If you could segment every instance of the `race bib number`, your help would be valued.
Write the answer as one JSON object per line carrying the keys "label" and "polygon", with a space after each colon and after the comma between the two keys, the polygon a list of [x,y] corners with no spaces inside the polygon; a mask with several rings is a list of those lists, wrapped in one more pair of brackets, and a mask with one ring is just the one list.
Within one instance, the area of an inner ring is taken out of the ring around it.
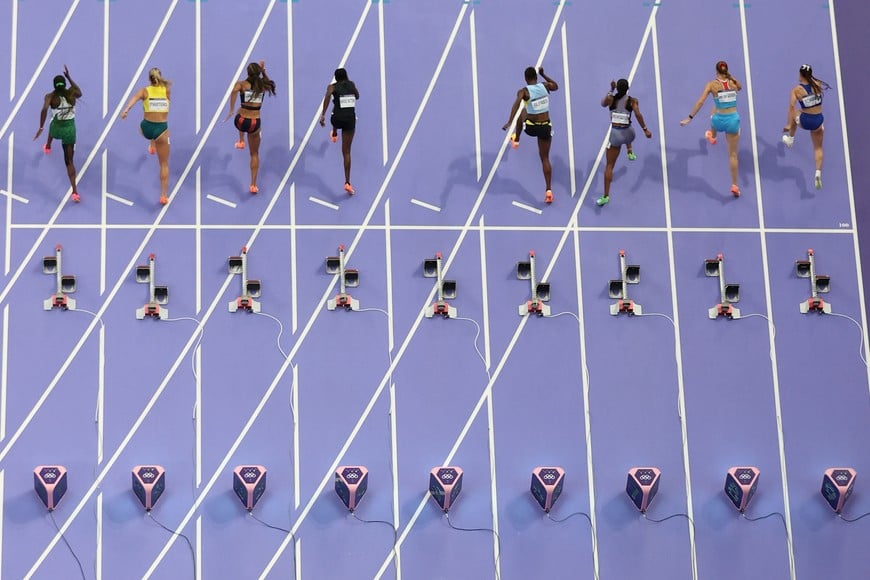
{"label": "race bib number", "polygon": [[255,93],[252,91],[245,91],[245,102],[255,104],[262,104],[263,100],[263,93]]}
{"label": "race bib number", "polygon": [[537,113],[548,112],[549,108],[549,96],[542,96],[531,101],[530,103],[531,113]]}
{"label": "race bib number", "polygon": [[811,93],[803,97],[801,101],[804,107],[812,107],[820,105],[822,101],[822,98],[820,94]]}
{"label": "race bib number", "polygon": [[720,104],[732,104],[736,103],[737,97],[737,92],[732,90],[728,91],[722,91],[718,93],[717,98]]}
{"label": "race bib number", "polygon": [[618,125],[630,125],[630,117],[629,113],[613,111],[611,113],[611,123]]}
{"label": "race bib number", "polygon": [[350,108],[355,108],[355,100],[356,100],[354,95],[341,95],[339,98],[339,107],[343,109]]}
{"label": "race bib number", "polygon": [[169,108],[169,103],[168,99],[160,98],[150,98],[149,101],[149,112],[168,112]]}

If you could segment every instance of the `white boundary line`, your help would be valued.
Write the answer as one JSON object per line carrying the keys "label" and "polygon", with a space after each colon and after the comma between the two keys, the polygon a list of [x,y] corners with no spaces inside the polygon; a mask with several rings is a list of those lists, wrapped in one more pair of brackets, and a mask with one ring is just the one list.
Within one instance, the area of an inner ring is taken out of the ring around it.
{"label": "white boundary line", "polygon": [[294,80],[293,39],[294,41],[293,26],[292,7],[293,3],[292,0],[286,2],[287,9],[286,20],[288,44],[287,51],[288,60],[287,79],[288,103],[288,150],[292,150],[294,145],[295,135],[295,119]]}
{"label": "white boundary line", "polygon": [[219,197],[211,194],[207,194],[206,199],[234,209],[238,206],[236,203]]}
{"label": "white boundary line", "polygon": [[520,202],[514,200],[511,202],[513,206],[534,213],[538,215],[542,215],[543,211],[539,209]]}
{"label": "white boundary line", "polygon": [[388,160],[387,104],[386,81],[385,48],[384,9],[384,1],[379,1],[378,6],[379,63],[380,69],[380,92],[382,144],[383,166],[386,167]]}
{"label": "white boundary line", "polygon": [[298,327],[297,272],[297,243],[296,220],[296,197],[295,182],[291,182],[289,189],[290,219],[290,249],[291,253],[290,262],[291,294],[291,326],[292,334],[296,333]]}
{"label": "white boundary line", "polygon": [[11,2],[12,13],[11,20],[10,49],[10,70],[9,93],[9,101],[13,100],[15,96],[16,78],[17,46],[18,16],[18,2]]}
{"label": "white boundary line", "polygon": [[196,312],[197,316],[201,312],[202,304],[202,210],[201,171],[201,166],[198,166],[195,173],[195,276],[195,290]]}
{"label": "white boundary line", "polygon": [[389,313],[388,328],[388,349],[391,353],[394,347],[393,310],[393,292],[392,269],[391,229],[391,217],[390,208],[391,200],[387,199],[384,208],[384,223],[386,264],[387,302],[387,312]]}
{"label": "white boundary line", "polygon": [[98,374],[97,405],[96,421],[97,423],[97,464],[102,463],[104,450],[104,420],[105,386],[105,326],[101,325],[99,332],[98,361]]}
{"label": "white boundary line", "polygon": [[197,346],[194,353],[194,364],[196,369],[195,386],[195,409],[194,413],[195,427],[195,484],[198,489],[202,481],[202,408],[203,404],[202,393],[202,343],[200,342]]}
{"label": "white boundary line", "polygon": [[750,64],[748,34],[746,23],[745,0],[739,0],[741,31],[744,60],[752,151],[760,235],[761,252],[764,280],[766,311],[768,319],[768,330],[775,411],[784,504],[783,508],[787,535],[787,548],[790,576],[791,580],[796,580],[795,560],[792,540],[793,536],[790,512],[790,501],[783,429],[777,354],[774,327],[774,318],[772,306],[768,254],[765,227],[759,160]]}
{"label": "white boundary line", "polygon": [[419,200],[415,198],[411,198],[410,203],[414,204],[420,207],[436,212],[440,212],[441,208],[432,204]]}
{"label": "white boundary line", "polygon": [[194,80],[195,134],[198,135],[201,129],[202,105],[202,49],[201,45],[202,41],[201,26],[201,1],[195,1],[194,36]]}
{"label": "white boundary line", "polygon": [[[470,415],[451,450],[442,465],[449,465],[470,430],[471,426],[480,412],[487,395],[492,389],[518,340],[528,320],[526,315],[521,320],[497,366],[491,378]],[[602,159],[608,138],[606,134],[580,197],[576,202],[569,221],[563,230],[563,234],[545,273],[542,277],[542,281],[546,281],[559,256],[572,229],[571,226],[583,203]],[[647,43],[656,14],[659,6],[653,6],[646,28],[628,78],[630,83],[634,76]],[[397,545],[401,545],[406,538],[428,501],[429,494],[425,494],[408,523],[398,538]],[[388,554],[377,575],[383,574],[392,557]],[[545,47],[549,45],[557,20],[554,19]],[[499,156],[499,159],[506,145],[508,136],[506,136]],[[564,4],[560,2],[558,16]],[[350,440],[344,447],[349,447]]]}
{"label": "white boundary line", "polygon": [[101,185],[100,208],[100,268],[99,279],[100,297],[105,293],[106,285],[107,223],[107,183],[108,179],[107,160],[107,149],[104,149],[101,158]]}
{"label": "white boundary line", "polygon": [[[81,0],[74,0],[55,35],[49,44],[42,58],[34,71],[33,75],[20,96],[2,127],[0,127],[0,140],[5,135],[15,117],[29,94],[64,32],[68,24],[80,1]],[[17,10],[12,14],[17,17]]]}
{"label": "white boundary line", "polygon": [[[867,312],[858,234],[857,229],[857,221],[849,144],[845,108],[838,39],[834,4],[834,0],[829,0],[830,19],[837,87],[838,102],[840,111],[840,119],[842,130],[847,186],[849,196],[853,241],[862,325],[862,335],[864,339],[864,346],[865,360],[870,360],[870,344],[868,344],[868,331]],[[870,366],[868,366],[868,388],[870,388]]]}
{"label": "white boundary line", "polygon": [[102,74],[102,116],[104,120],[108,113],[109,89],[109,41],[110,35],[109,31],[110,25],[110,0],[104,0],[103,17],[103,31]]}
{"label": "white boundary line", "polygon": [[578,326],[580,349],[581,378],[582,394],[584,409],[584,423],[586,444],[587,478],[589,490],[589,513],[591,533],[593,564],[593,576],[595,580],[599,579],[600,570],[597,534],[597,521],[594,480],[590,401],[589,392],[590,388],[588,377],[586,342],[585,317],[583,308],[582,281],[580,254],[579,232],[576,228],[579,219],[575,214],[573,222],[575,227],[572,232],[573,236],[574,264],[575,265],[578,315]]}
{"label": "white boundary line", "polygon": [[476,171],[477,181],[481,180],[482,172],[481,137],[480,130],[479,93],[478,78],[477,55],[477,47],[475,17],[474,9],[472,9],[469,21],[470,35],[471,68],[472,80],[472,97],[473,109]]}
{"label": "white boundary line", "polygon": [[[5,496],[5,470],[0,468],[0,562],[3,562],[3,532]],[[0,570],[0,576],[2,576],[2,570]]]}
{"label": "white boundary line", "polygon": [[202,516],[197,516],[196,525],[195,557],[196,565],[196,575],[195,580],[201,580],[202,576],[202,558],[203,552],[202,545],[203,547],[202,536]]}
{"label": "white boundary line", "polygon": [[294,578],[298,580],[302,578],[302,559],[301,544],[302,540],[300,537],[295,543],[295,576]]}
{"label": "white boundary line", "polygon": [[670,288],[671,292],[675,356],[678,396],[678,409],[680,421],[683,462],[687,503],[686,512],[689,519],[686,523],[690,546],[692,578],[698,580],[696,542],[695,537],[693,500],[691,478],[691,469],[688,442],[688,437],[681,341],[681,333],[677,293],[675,255],[670,200],[668,167],[667,163],[662,88],[657,33],[657,23],[654,22],[652,32],[653,54],[653,63],[656,82],[656,91],[657,113],[659,121],[659,135],[666,225],[668,230],[667,237],[669,264]]}
{"label": "white boundary line", "polygon": [[[391,381],[390,389],[389,414],[391,456],[392,512],[394,529],[398,529],[399,525],[400,506],[398,472],[397,410],[395,392],[395,383]],[[394,347],[393,293],[391,233],[390,225],[391,221],[391,200],[387,199],[384,207],[386,270],[387,298],[387,306],[388,318],[387,322],[388,338],[388,353],[391,358]],[[397,549],[396,562],[396,580],[401,580],[401,560]]]}
{"label": "white boundary line", "polygon": [[[14,142],[14,132],[9,135],[8,145],[7,170],[7,186],[8,192],[6,201],[5,224],[4,274],[8,275],[11,267],[12,223],[12,208],[13,172]],[[0,301],[2,301],[2,296],[0,296]]]}
{"label": "white boundary line", "polygon": [[291,395],[292,406],[293,426],[293,451],[294,509],[298,509],[301,500],[300,465],[300,434],[298,404],[299,378],[298,365],[292,365],[292,372]]}
{"label": "white boundary line", "polygon": [[320,199],[313,196],[308,196],[308,200],[314,203],[333,210],[337,211],[340,209],[338,205]]}
{"label": "white boundary line", "polygon": [[[106,198],[130,207],[134,206],[134,202],[120,196],[110,193],[106,192],[105,195]],[[104,152],[105,155],[105,149]]]}
{"label": "white boundary line", "polygon": [[[110,130],[118,118],[121,110],[133,89],[146,64],[150,58],[177,5],[179,0],[172,0],[172,4],[167,11],[144,56],[117,106],[96,142],[93,149],[86,159],[83,165],[78,170],[77,179],[79,183],[101,148]],[[66,193],[40,234],[0,293],[0,302],[4,301],[53,226],[70,198],[71,187]],[[152,227],[156,227],[160,223],[164,212],[160,212]],[[12,165],[10,161],[10,173]],[[7,262],[7,274],[9,267]],[[75,0],[77,5],[79,0]]]}
{"label": "white boundary line", "polygon": [[96,502],[96,544],[95,567],[95,576],[96,580],[101,580],[102,578],[103,541],[103,492],[101,492],[97,495]]}
{"label": "white boundary line", "polygon": [[573,121],[569,69],[568,49],[567,40],[567,22],[563,22],[561,29],[561,34],[564,82],[563,82],[565,98],[566,114],[566,131],[568,147],[568,161],[571,189],[570,193],[572,198],[576,195],[575,157],[574,152]]}
{"label": "white boundary line", "polygon": [[0,195],[3,195],[21,203],[27,204],[29,203],[29,199],[2,189],[0,189]]}
{"label": "white boundary line", "polygon": [[9,303],[3,306],[2,333],[2,353],[0,353],[0,441],[4,441],[6,436],[7,406],[8,371],[9,365],[8,355],[9,335]]}
{"label": "white boundary line", "polygon": [[[486,265],[486,251],[484,218],[482,215],[479,220],[479,248],[481,264],[481,278],[482,302],[483,306],[482,313],[482,321],[485,328],[489,328],[488,288],[487,272]],[[484,355],[486,372],[490,372],[491,364],[490,334],[488,330],[483,334],[484,344]]]}

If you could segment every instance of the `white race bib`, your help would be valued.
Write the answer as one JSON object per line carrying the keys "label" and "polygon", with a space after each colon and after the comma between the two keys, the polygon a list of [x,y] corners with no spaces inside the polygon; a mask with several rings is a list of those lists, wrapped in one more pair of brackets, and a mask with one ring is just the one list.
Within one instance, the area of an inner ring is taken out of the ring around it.
{"label": "white race bib", "polygon": [[733,90],[727,91],[720,91],[717,95],[717,99],[720,104],[727,104],[736,103],[737,96],[737,92]]}
{"label": "white race bib", "polygon": [[339,98],[339,107],[343,109],[350,108],[355,108],[355,100],[356,100],[354,95],[340,95]]}
{"label": "white race bib", "polygon": [[169,100],[164,98],[149,98],[149,112],[168,112],[169,108]]}
{"label": "white race bib", "polygon": [[822,98],[820,94],[811,93],[801,98],[801,102],[804,107],[812,107],[820,105],[822,101]]}
{"label": "white race bib", "polygon": [[531,112],[536,113],[547,112],[549,109],[549,96],[543,96],[530,101]]}
{"label": "white race bib", "polygon": [[263,100],[263,93],[256,93],[249,90],[244,92],[245,98],[245,102],[255,104],[262,104]]}
{"label": "white race bib", "polygon": [[611,111],[611,123],[618,125],[630,125],[630,114],[623,112]]}

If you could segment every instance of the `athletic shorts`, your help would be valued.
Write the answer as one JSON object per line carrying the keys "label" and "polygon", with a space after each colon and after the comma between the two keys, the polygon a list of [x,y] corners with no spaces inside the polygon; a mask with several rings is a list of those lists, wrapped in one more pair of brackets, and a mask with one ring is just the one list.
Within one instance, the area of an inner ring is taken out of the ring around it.
{"label": "athletic shorts", "polygon": [[711,127],[718,132],[723,132],[727,134],[739,134],[740,116],[736,111],[732,113],[725,114],[715,113],[711,118]]}
{"label": "athletic shorts", "polygon": [[815,114],[800,113],[798,121],[801,128],[810,131],[814,131],[818,129],[823,125],[824,117],[821,113]]}
{"label": "athletic shorts", "polygon": [[531,137],[537,137],[538,139],[549,140],[552,136],[552,124],[548,121],[541,123],[534,123],[526,120],[524,127],[524,132]]}
{"label": "athletic shorts", "polygon": [[140,128],[144,137],[149,140],[155,140],[168,130],[168,123],[164,122],[155,122],[144,120],[140,123]]}
{"label": "athletic shorts", "polygon": [[236,115],[234,122],[234,124],[237,130],[250,134],[257,133],[261,127],[261,122],[260,118],[245,118],[240,115]]}
{"label": "athletic shorts", "polygon": [[68,120],[52,120],[49,129],[49,134],[53,139],[57,139],[61,141],[62,145],[74,145],[76,142],[76,131],[75,122],[72,118]]}
{"label": "athletic shorts", "polygon": [[609,142],[609,146],[618,148],[624,145],[631,144],[635,139],[635,132],[633,127],[629,125],[626,127],[620,127],[612,126],[610,131]]}
{"label": "athletic shorts", "polygon": [[343,116],[345,115],[337,115],[333,113],[330,119],[333,129],[351,132],[355,131],[356,119],[356,115]]}

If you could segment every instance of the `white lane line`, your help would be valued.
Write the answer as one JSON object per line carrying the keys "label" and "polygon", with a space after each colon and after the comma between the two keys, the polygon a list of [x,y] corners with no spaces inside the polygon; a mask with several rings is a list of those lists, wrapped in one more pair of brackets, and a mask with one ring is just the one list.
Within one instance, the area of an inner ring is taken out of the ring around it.
{"label": "white lane line", "polygon": [[291,292],[291,325],[292,333],[295,334],[298,327],[297,284],[297,245],[296,222],[296,197],[295,182],[290,184],[289,192],[290,216],[290,225],[289,229],[290,235],[290,249],[291,253],[290,262]]}
{"label": "white lane line", "polygon": [[207,194],[206,197],[209,200],[223,205],[234,209],[238,206],[236,203],[219,197],[211,194]]}
{"label": "white lane line", "polygon": [[475,13],[473,8],[469,20],[470,28],[470,40],[471,62],[472,84],[472,95],[474,127],[476,169],[478,182],[482,175],[482,161],[481,146],[480,123],[479,100],[478,70],[477,63],[477,47],[476,36]]}
{"label": "white lane line", "polygon": [[[196,526],[195,555],[196,571],[195,580],[201,580],[202,576],[202,557],[203,553],[202,546],[202,517],[197,515]],[[200,5],[199,1],[196,5]]]}
{"label": "white lane line", "polygon": [[337,211],[340,209],[338,205],[326,201],[313,196],[309,196],[308,200],[314,203],[333,210]]}
{"label": "white lane line", "polygon": [[758,218],[761,231],[759,235],[764,278],[766,311],[769,323],[768,330],[773,388],[784,506],[783,510],[787,534],[787,548],[790,576],[791,580],[796,580],[795,559],[792,541],[793,534],[790,513],[790,502],[782,420],[782,415],[774,325],[774,317],[772,306],[770,276],[762,192],[756,127],[749,52],[748,33],[746,23],[745,0],[739,0],[739,7],[747,93],[754,176],[756,190]]}
{"label": "white lane line", "polygon": [[512,201],[512,205],[518,208],[534,213],[538,215],[542,215],[542,210],[517,201]]}
{"label": "white lane line", "polygon": [[485,234],[486,229],[484,223],[484,217],[481,216],[478,223],[480,235],[479,238],[479,244],[481,268],[482,311],[484,329],[488,329],[483,334],[485,367],[488,374],[491,367],[491,355],[490,342],[489,321],[488,290],[486,259]]}
{"label": "white lane line", "polygon": [[581,377],[584,411],[584,424],[586,443],[587,477],[589,492],[589,513],[591,528],[593,564],[593,576],[595,580],[599,579],[600,569],[597,538],[597,522],[594,479],[592,438],[591,427],[591,417],[587,360],[584,306],[582,290],[582,273],[580,261],[580,249],[578,223],[576,214],[573,221],[574,262],[576,277],[578,324],[580,346],[581,372]]}
{"label": "white lane line", "polygon": [[10,70],[9,93],[9,100],[11,101],[15,98],[16,76],[17,46],[18,14],[18,2],[11,2],[12,11],[11,24],[11,33],[10,38],[11,42],[10,53]]}
{"label": "white lane line", "polygon": [[0,562],[2,562],[3,550],[3,531],[5,496],[5,470],[0,468]]}
{"label": "white lane line", "polygon": [[[516,344],[529,318],[523,317],[517,327],[488,384],[471,413],[443,465],[449,465],[470,430],[486,399],[486,395],[493,387]],[[604,153],[607,142],[606,134],[580,196],[576,203],[569,222],[564,231],[546,271],[542,277],[543,281],[547,280],[565,244],[575,218],[584,202]],[[646,28],[628,78],[630,83],[635,74],[645,47],[647,43],[658,6],[653,6]],[[399,536],[397,544],[401,545],[405,540],[428,502],[428,493],[420,502],[405,528]],[[392,557],[388,555],[378,572],[378,576],[384,573]],[[556,22],[555,18],[547,40],[551,39]],[[500,154],[504,152],[508,137],[506,135]],[[296,527],[300,524],[301,519],[297,518]],[[564,5],[560,3],[559,12]],[[349,441],[343,448],[349,447]],[[354,432],[351,437],[356,437]]]}
{"label": "white lane line", "polygon": [[[493,559],[495,567],[495,578],[501,578],[500,546],[499,537],[499,512],[497,488],[497,474],[493,401],[491,392],[487,399],[488,444],[490,467],[490,477],[491,509],[493,533]],[[486,263],[485,240],[483,232],[480,233],[480,242],[481,277],[482,299],[482,332],[485,348],[484,361],[488,377],[490,365],[489,349],[490,337],[488,296],[486,279],[487,275]],[[478,222],[483,225],[483,215]]]}
{"label": "white lane line", "polygon": [[[6,436],[7,402],[8,374],[9,318],[9,305],[5,304],[3,309],[2,332],[2,352],[0,352],[0,441],[4,440]],[[1,523],[3,518],[0,518]]]}
{"label": "white lane line", "polygon": [[295,545],[295,579],[302,579],[302,555],[301,548],[302,538],[296,540]]}
{"label": "white lane line", "polygon": [[107,164],[107,149],[103,149],[101,164],[101,188],[100,211],[100,268],[99,279],[100,297],[105,293],[106,285],[107,223],[107,181],[108,177]]}
{"label": "white lane line", "polygon": [[0,195],[3,195],[21,203],[27,204],[29,203],[29,199],[13,193],[4,189],[0,189]]}
{"label": "white lane line", "polygon": [[576,192],[576,183],[574,149],[572,105],[570,82],[567,37],[567,22],[563,22],[561,29],[562,57],[563,61],[563,72],[564,78],[563,82],[566,107],[566,130],[568,146],[568,159],[571,190],[571,197],[574,197]]}
{"label": "white lane line", "polygon": [[388,116],[387,109],[386,76],[385,53],[384,9],[384,1],[378,3],[378,24],[379,46],[380,85],[381,123],[383,166],[386,167],[388,160],[388,141],[387,120]]}
{"label": "white lane line", "polygon": [[98,366],[98,384],[97,407],[96,419],[97,425],[97,464],[102,463],[104,450],[104,417],[105,383],[105,328],[102,324],[99,331]]}
{"label": "white lane line", "polygon": [[194,31],[194,82],[195,134],[199,134],[201,128],[202,106],[202,47],[201,24],[201,10],[202,2],[196,1],[195,6]]}
{"label": "white lane line", "polygon": [[[151,56],[177,5],[179,0],[172,0],[172,3],[164,17],[161,24],[129,84],[117,106],[96,142],[93,149],[79,170],[77,176],[77,182],[81,182],[85,173],[92,163],[125,104]],[[71,188],[69,188],[40,234],[14,272],[0,294],[0,302],[3,302],[26,268],[68,202],[70,198]],[[158,226],[164,212],[160,212],[154,223],[154,227]],[[7,261],[7,275],[9,266]],[[77,5],[79,0],[75,0]]]}
{"label": "white lane line", "polygon": [[197,489],[201,485],[202,477],[202,408],[203,404],[202,397],[202,346],[200,342],[194,353],[194,365],[196,370],[195,385],[195,410],[194,414],[195,426],[195,482]]}
{"label": "white lane line", "polygon": [[[398,446],[397,425],[396,384],[390,380],[390,426],[392,479],[393,497],[393,503],[392,507],[393,517],[393,528],[398,531],[401,522],[400,517],[399,480]],[[401,580],[402,561],[401,560],[401,547],[395,546],[395,560],[396,580]]]}
{"label": "white lane line", "polygon": [[195,177],[195,221],[194,225],[195,235],[195,292],[196,314],[200,313],[202,305],[202,215],[201,166],[196,168]]}
{"label": "white lane line", "polygon": [[686,522],[690,547],[690,554],[693,580],[698,580],[696,541],[695,539],[694,514],[691,473],[685,400],[685,389],[682,356],[680,319],[678,305],[675,257],[669,187],[669,178],[666,148],[662,89],[657,32],[657,25],[654,21],[652,33],[654,71],[656,80],[656,96],[659,125],[658,131],[660,144],[663,184],[669,263],[670,286],[672,302],[672,310],[678,397],[678,404],[681,432],[681,443],[685,482],[688,521]]}
{"label": "white lane line", "polygon": [[388,328],[388,350],[392,352],[394,345],[393,304],[392,258],[391,241],[391,222],[390,205],[391,201],[388,199],[385,203],[384,216],[385,214],[385,226],[384,230],[385,234],[386,270],[387,294],[387,312],[389,313]]}
{"label": "white lane line", "polygon": [[301,500],[300,465],[300,435],[298,402],[299,380],[298,365],[292,365],[292,371],[291,394],[291,401],[293,420],[293,461],[294,495],[294,509],[298,509]]}
{"label": "white lane line", "polygon": [[4,274],[8,276],[11,266],[11,248],[12,242],[11,238],[12,228],[12,205],[13,175],[14,139],[15,135],[14,132],[9,135],[7,161],[7,192],[5,219],[5,239]]}
{"label": "white lane line", "polygon": [[134,204],[134,202],[122,197],[112,193],[106,192],[105,194],[106,198],[116,202],[120,203],[129,207],[132,207]]}
{"label": "white lane line", "polygon": [[[33,87],[65,30],[72,16],[81,0],[74,0],[55,35],[49,44],[42,58],[36,68],[30,80],[26,86],[5,122],[0,129],[0,140],[5,135],[11,124]],[[16,18],[17,23],[17,10],[12,13]]]}
{"label": "white lane line", "polygon": [[109,87],[109,44],[110,34],[109,32],[110,22],[109,14],[111,1],[104,1],[103,18],[103,31],[102,74],[102,117],[104,118],[108,115]]}
{"label": "white lane line", "polygon": [[293,1],[286,2],[287,9],[286,16],[286,25],[288,42],[287,59],[288,57],[287,81],[288,103],[288,150],[292,150],[294,145],[295,135],[294,136],[295,126],[294,78],[293,43],[294,38],[293,27],[292,9]]}
{"label": "white lane line", "polygon": [[[834,0],[829,0],[830,22],[831,27],[837,88],[837,95],[840,113],[845,163],[847,188],[849,197],[854,251],[862,326],[862,333],[864,340],[864,348],[865,360],[870,360],[870,345],[868,339],[868,326],[860,248],[857,227],[857,221],[848,134],[843,89],[837,30],[834,5]],[[870,389],[870,365],[867,369],[868,387]]]}
{"label": "white lane line", "polygon": [[95,576],[96,580],[102,580],[102,570],[103,548],[102,542],[103,534],[103,493],[101,492],[97,495],[96,502],[96,545],[95,568]]}
{"label": "white lane line", "polygon": [[442,208],[414,198],[410,198],[410,203],[414,204],[420,207],[436,212],[440,212]]}

